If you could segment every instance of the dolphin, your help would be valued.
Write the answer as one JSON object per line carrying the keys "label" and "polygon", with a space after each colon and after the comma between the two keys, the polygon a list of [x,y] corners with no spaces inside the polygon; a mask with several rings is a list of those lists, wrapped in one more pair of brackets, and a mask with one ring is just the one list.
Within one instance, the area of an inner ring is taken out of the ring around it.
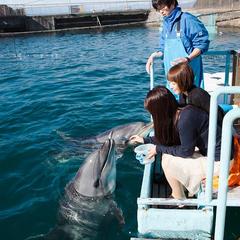
{"label": "dolphin", "polygon": [[83,195],[88,197],[105,196],[111,194],[115,190],[116,184],[116,169],[115,146],[115,141],[112,139],[107,139],[104,143],[99,150],[96,151],[89,155],[89,156],[86,160],[83,165],[78,171],[73,181],[73,185],[77,192]]}
{"label": "dolphin", "polygon": [[153,124],[151,123],[146,124],[143,122],[134,122],[136,123],[127,124],[119,126],[118,126],[100,134],[95,137],[95,140],[100,143],[104,142],[108,137],[110,135],[115,140],[116,144],[116,145],[120,145],[133,144],[129,139],[131,136],[136,134],[143,137],[146,137],[153,128]]}
{"label": "dolphin", "polygon": [[109,138],[113,138],[115,142],[116,146],[117,153],[122,153],[125,148],[130,145],[135,145],[135,143],[131,141],[129,141],[129,138],[133,135],[138,135],[142,137],[144,137],[148,136],[151,131],[153,131],[153,124],[152,122],[148,123],[140,122],[133,122],[135,123],[126,124],[115,127],[100,134],[96,136],[88,138],[73,138],[66,135],[62,132],[58,131],[57,133],[66,141],[71,143],[76,150],[84,152],[83,149],[85,149],[85,151],[94,149],[104,142]]}
{"label": "dolphin", "polygon": [[121,209],[119,209],[116,203],[113,199],[113,194],[116,187],[116,168],[115,147],[115,143],[113,139],[107,139],[101,146],[100,148],[89,155],[79,169],[75,177],[66,185],[64,197],[60,202],[60,206],[58,216],[58,225],[46,235],[44,239],[68,239],[70,240],[91,239],[101,236],[101,239],[106,239],[102,235],[107,233],[101,232],[102,226],[105,226],[111,222],[115,222],[118,226],[124,224],[124,218]]}

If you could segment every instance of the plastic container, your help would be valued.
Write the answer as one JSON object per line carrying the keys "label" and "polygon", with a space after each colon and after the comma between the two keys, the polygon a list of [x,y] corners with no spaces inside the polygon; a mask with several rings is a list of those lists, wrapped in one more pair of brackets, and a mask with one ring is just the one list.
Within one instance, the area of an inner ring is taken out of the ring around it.
{"label": "plastic container", "polygon": [[147,164],[152,163],[155,159],[155,157],[154,157],[150,159],[147,158],[149,149],[155,145],[153,144],[143,144],[141,145],[140,145],[134,149],[134,151],[136,154],[136,159],[142,164]]}

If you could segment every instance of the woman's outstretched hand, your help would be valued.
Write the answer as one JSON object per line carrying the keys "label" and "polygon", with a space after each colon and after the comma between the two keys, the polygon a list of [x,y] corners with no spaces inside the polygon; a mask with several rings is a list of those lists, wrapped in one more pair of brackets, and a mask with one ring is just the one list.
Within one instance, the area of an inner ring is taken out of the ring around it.
{"label": "woman's outstretched hand", "polygon": [[134,135],[130,137],[129,140],[131,142],[136,144],[137,143],[144,143],[143,137],[141,137],[137,135]]}

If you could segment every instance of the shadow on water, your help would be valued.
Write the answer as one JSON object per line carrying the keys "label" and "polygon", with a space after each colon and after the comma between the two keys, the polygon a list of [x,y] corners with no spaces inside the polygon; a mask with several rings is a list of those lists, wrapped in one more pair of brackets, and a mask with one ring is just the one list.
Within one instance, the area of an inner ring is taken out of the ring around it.
{"label": "shadow on water", "polygon": [[238,208],[233,207],[231,208],[227,208],[226,215],[225,232],[224,240],[225,239],[229,239],[239,240],[240,238],[240,225],[239,221],[240,213],[240,209]]}

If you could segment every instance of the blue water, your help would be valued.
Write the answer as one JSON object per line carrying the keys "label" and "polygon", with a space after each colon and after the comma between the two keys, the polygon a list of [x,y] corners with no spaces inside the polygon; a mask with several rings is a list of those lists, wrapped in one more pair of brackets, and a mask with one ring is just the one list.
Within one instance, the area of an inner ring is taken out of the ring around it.
{"label": "blue water", "polygon": [[[0,113],[0,240],[20,240],[32,236],[47,233],[56,223],[58,204],[63,194],[64,187],[77,171],[80,165],[86,156],[61,138],[59,132],[75,137],[93,136],[115,126],[136,121],[148,121],[149,117],[143,108],[143,100],[149,87],[149,78],[145,71],[145,63],[148,56],[153,50],[157,49],[159,36],[157,28],[128,28],[111,31],[76,34],[71,33],[20,37],[0,39],[0,96],[1,100]],[[139,195],[143,168],[137,162],[131,149],[127,149],[122,158],[118,159],[117,166],[117,188],[115,194],[115,199],[118,205],[122,209],[126,223],[122,228],[106,229],[107,234],[104,239],[127,239],[137,235],[136,206],[136,199]],[[217,34],[211,42],[211,49],[223,50],[230,49],[240,49],[240,32],[226,30],[222,30],[222,34]],[[213,59],[206,67],[210,70],[216,68],[221,68],[222,64]],[[163,80],[162,66],[158,67],[157,83]],[[232,230],[228,235],[228,239],[233,239],[239,234]],[[240,216],[235,214],[236,220]]]}

